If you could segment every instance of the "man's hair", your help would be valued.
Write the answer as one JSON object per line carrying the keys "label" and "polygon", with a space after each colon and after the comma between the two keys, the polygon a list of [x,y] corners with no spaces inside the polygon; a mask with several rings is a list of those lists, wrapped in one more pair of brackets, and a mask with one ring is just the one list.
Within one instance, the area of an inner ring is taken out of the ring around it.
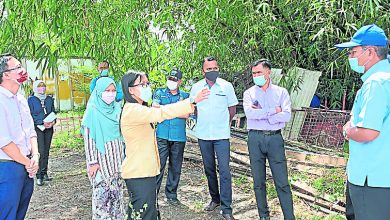
{"label": "man's hair", "polygon": [[6,54],[1,54],[0,57],[0,82],[1,84],[3,80],[2,79],[4,71],[5,73],[8,69],[8,62],[12,57],[13,56],[9,53],[4,53]]}
{"label": "man's hair", "polygon": [[202,71],[204,67],[204,63],[207,61],[217,61],[217,59],[216,58],[212,56],[207,56],[209,57],[205,57],[202,61]]}
{"label": "man's hair", "polygon": [[268,59],[260,59],[254,62],[250,65],[250,69],[252,72],[253,67],[255,67],[259,65],[262,65],[262,67],[266,68],[270,70],[271,70],[272,66],[272,65]]}
{"label": "man's hair", "polygon": [[375,50],[377,54],[378,57],[382,59],[386,59],[388,54],[388,45],[384,46],[376,46],[376,50]]}
{"label": "man's hair", "polygon": [[107,60],[103,60],[103,61],[99,63],[99,65],[103,63],[106,63],[109,68],[110,66],[110,65],[108,61]]}

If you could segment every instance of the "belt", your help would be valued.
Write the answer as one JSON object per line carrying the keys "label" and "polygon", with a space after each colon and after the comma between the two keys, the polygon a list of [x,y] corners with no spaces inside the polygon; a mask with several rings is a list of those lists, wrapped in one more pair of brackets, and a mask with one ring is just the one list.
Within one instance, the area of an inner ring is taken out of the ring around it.
{"label": "belt", "polygon": [[0,159],[0,163],[3,162],[16,162],[14,160],[2,159]]}
{"label": "belt", "polygon": [[262,134],[268,136],[279,134],[281,133],[281,132],[280,128],[279,130],[256,130],[250,129],[252,130],[248,130],[250,131]]}

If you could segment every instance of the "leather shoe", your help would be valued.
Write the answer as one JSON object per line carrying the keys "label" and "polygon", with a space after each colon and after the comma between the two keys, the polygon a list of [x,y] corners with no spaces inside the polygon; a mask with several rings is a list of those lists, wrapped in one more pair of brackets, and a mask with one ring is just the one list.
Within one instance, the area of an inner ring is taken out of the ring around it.
{"label": "leather shoe", "polygon": [[268,216],[266,217],[260,217],[260,220],[270,220],[270,217]]}
{"label": "leather shoe", "polygon": [[220,206],[220,203],[217,203],[213,201],[212,201],[208,204],[210,205],[207,205],[204,209],[204,211],[210,211],[208,212],[213,211],[219,206]]}
{"label": "leather shoe", "polygon": [[235,219],[232,214],[224,214],[222,215],[225,220],[235,220]]}
{"label": "leather shoe", "polygon": [[179,205],[180,203],[180,201],[176,198],[167,198],[167,202],[171,205]]}
{"label": "leather shoe", "polygon": [[47,174],[44,174],[43,179],[45,181],[52,181],[52,177],[51,179]]}
{"label": "leather shoe", "polygon": [[36,182],[37,185],[39,186],[43,186],[44,184],[43,179],[39,178],[38,178]]}

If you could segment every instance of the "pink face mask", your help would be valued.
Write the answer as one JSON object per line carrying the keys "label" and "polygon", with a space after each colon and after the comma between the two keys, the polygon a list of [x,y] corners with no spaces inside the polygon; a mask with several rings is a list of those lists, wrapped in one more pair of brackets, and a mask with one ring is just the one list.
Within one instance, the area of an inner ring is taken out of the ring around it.
{"label": "pink face mask", "polygon": [[106,91],[102,93],[102,99],[105,103],[109,105],[114,101],[116,96],[116,92],[110,92]]}
{"label": "pink face mask", "polygon": [[40,94],[44,94],[46,91],[46,87],[37,87],[37,92]]}

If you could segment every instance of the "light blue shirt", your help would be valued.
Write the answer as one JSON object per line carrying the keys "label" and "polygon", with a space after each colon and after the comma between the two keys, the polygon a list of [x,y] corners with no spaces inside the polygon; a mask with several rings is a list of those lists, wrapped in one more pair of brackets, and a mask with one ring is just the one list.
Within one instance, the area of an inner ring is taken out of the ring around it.
{"label": "light blue shirt", "polygon": [[350,154],[347,169],[347,173],[349,182],[355,185],[363,186],[367,177],[367,186],[376,187],[390,187],[390,64],[386,58],[373,66],[360,78],[364,81],[361,88],[357,93],[352,111],[352,118],[353,116],[352,126],[371,129],[381,132],[377,138],[370,142],[362,143],[350,140],[349,145]]}
{"label": "light blue shirt", "polygon": [[195,84],[193,86],[190,93],[190,97],[195,97],[202,89],[207,88],[210,90],[210,94],[207,99],[197,104],[197,120],[195,129],[196,135],[199,139],[206,140],[215,140],[230,139],[230,117],[228,107],[234,106],[238,104],[238,101],[233,87],[231,83],[221,78],[217,78],[216,83],[210,88],[205,79],[201,80]]}

